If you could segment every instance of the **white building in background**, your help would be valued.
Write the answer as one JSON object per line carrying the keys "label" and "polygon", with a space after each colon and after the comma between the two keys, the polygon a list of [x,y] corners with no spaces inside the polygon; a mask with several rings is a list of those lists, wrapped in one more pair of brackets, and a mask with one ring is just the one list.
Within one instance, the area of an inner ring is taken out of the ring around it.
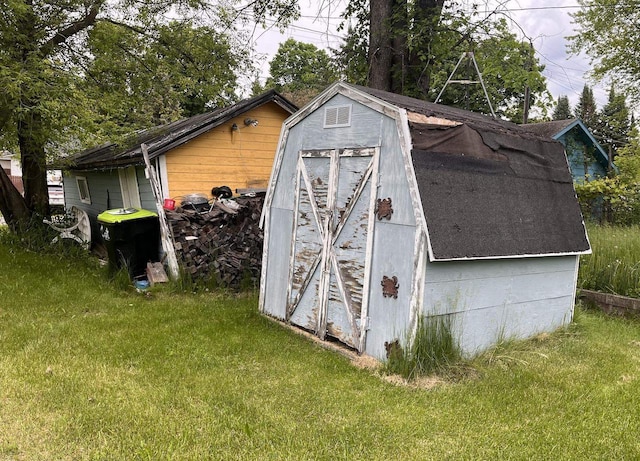
{"label": "white building in background", "polygon": [[[10,178],[12,182],[21,193],[25,193],[22,180],[22,172],[19,158],[15,155],[7,151],[0,152],[0,166]],[[61,170],[49,170],[47,173],[47,178],[49,198],[50,205],[57,205],[64,206],[64,198],[62,178],[62,174]]]}

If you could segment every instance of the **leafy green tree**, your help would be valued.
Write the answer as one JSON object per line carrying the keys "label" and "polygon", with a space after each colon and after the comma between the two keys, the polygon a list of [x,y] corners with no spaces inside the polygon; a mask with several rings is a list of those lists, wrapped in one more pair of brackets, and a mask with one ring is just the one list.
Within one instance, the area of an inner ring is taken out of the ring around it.
{"label": "leafy green tree", "polygon": [[[546,88],[546,81],[542,73],[544,66],[539,63],[530,44],[519,41],[514,34],[509,31],[505,20],[483,22],[478,25],[473,35],[467,34],[466,41],[460,42],[456,37],[459,33],[441,34],[445,37],[450,35],[441,49],[443,54],[433,72],[433,89],[430,93],[430,99],[434,99],[454,69],[454,65],[466,50],[473,49],[489,98],[497,115],[504,117],[516,123],[522,123],[525,97],[529,88],[529,107],[536,107],[545,116],[552,99]],[[466,85],[451,84],[447,87],[441,98],[442,103],[489,114],[488,103],[480,83]],[[480,81],[473,65],[467,61],[466,67],[461,74],[459,69],[454,79]],[[469,28],[463,21],[461,27]]]}
{"label": "leafy green tree", "polygon": [[553,120],[564,120],[573,118],[569,101],[568,96],[564,95],[560,95],[558,99],[557,104],[552,116]]}
{"label": "leafy green tree", "polygon": [[346,36],[340,48],[332,50],[332,58],[342,79],[346,81],[354,84],[366,86],[368,82],[368,64],[367,60],[368,50],[368,42],[365,37],[357,32],[357,28],[350,25],[347,28]]}
{"label": "leafy green tree", "polygon": [[575,53],[584,52],[591,58],[591,62],[594,67],[592,73],[594,78],[599,81],[606,77],[614,78],[621,91],[629,96],[636,102],[640,100],[640,42],[640,11],[637,0],[578,0],[581,9],[572,15],[577,28],[576,34],[570,38],[570,49]]}
{"label": "leafy green tree", "polygon": [[[385,60],[393,63],[386,78],[378,77],[382,88],[422,99],[434,100],[463,54],[473,51],[492,103],[497,114],[518,122],[522,122],[525,93],[528,86],[530,94],[530,106],[539,108],[544,116],[548,109],[551,97],[546,88],[546,83],[542,73],[543,67],[534,55],[531,45],[520,42],[509,30],[505,21],[492,18],[479,19],[474,10],[470,13],[451,2],[440,7],[439,3],[408,2],[404,3],[394,3],[390,8],[395,16],[388,18],[387,47],[396,52],[406,42],[407,52],[399,56],[393,54]],[[374,63],[371,57],[371,53],[382,53],[380,46],[373,49],[370,45],[370,19],[368,14],[370,6],[364,0],[351,0],[345,14],[346,18],[358,21],[358,26],[351,28],[338,54],[340,62],[356,62],[358,72],[345,75],[350,81],[360,83],[366,79],[371,86]],[[490,112],[483,89],[479,84],[459,85],[450,84],[440,99],[443,103],[486,113]],[[478,81],[478,76],[471,61],[467,59],[457,70],[455,79]],[[405,28],[404,17],[413,18],[419,9],[421,28],[412,19]],[[363,66],[362,53],[368,52],[368,67]],[[399,35],[405,39],[395,43],[389,38]]]}
{"label": "leafy green tree", "polygon": [[600,221],[624,225],[635,225],[640,224],[640,134],[635,126],[630,132],[628,143],[619,149],[616,158],[617,173],[604,178],[599,178],[574,185],[584,214]]}
{"label": "leafy green tree", "polygon": [[629,140],[627,144],[619,149],[616,159],[616,165],[619,171],[619,178],[626,183],[640,185],[640,134],[637,128],[633,127],[630,133]]}
{"label": "leafy green tree", "polygon": [[265,88],[273,88],[291,98],[294,103],[299,104],[311,98],[338,79],[338,72],[326,50],[318,49],[315,45],[297,41],[290,38],[279,46],[278,50],[270,64],[270,75],[265,84]]}
{"label": "leafy green tree", "polygon": [[129,130],[133,127],[142,127],[170,122],[178,118],[198,114],[233,101],[236,97],[236,74],[251,69],[245,51],[234,49],[228,37],[207,26],[195,27],[190,20],[160,25],[153,33],[153,40],[144,34],[106,22],[99,23],[89,32],[88,45],[89,52],[95,57],[87,64],[87,71],[92,78],[86,81],[86,90],[99,105],[101,116],[112,123],[109,130],[111,137],[119,125]]}
{"label": "leafy green tree", "polygon": [[[205,0],[173,1],[151,0],[144,2],[89,0],[0,0],[0,89],[0,146],[20,152],[25,193],[24,206],[18,206],[6,198],[15,195],[4,180],[0,180],[0,212],[10,220],[27,221],[34,214],[48,215],[48,196],[46,180],[47,154],[92,137],[96,139],[107,129],[117,128],[121,131],[128,131],[182,114],[188,114],[230,95],[235,79],[234,72],[242,61],[241,53],[232,50],[222,34],[211,33],[223,26],[230,34],[233,30],[233,21],[249,9],[257,22],[270,15],[284,21],[298,15],[296,3],[289,0],[255,0],[248,5],[234,10],[235,0],[211,3]],[[181,24],[167,22],[166,17],[194,21]],[[224,69],[209,77],[211,69]],[[207,24],[195,18],[206,18]],[[27,212],[14,213],[18,208]]]}
{"label": "leafy green tree", "polygon": [[597,106],[593,92],[593,90],[589,86],[585,84],[578,102],[575,109],[575,113],[576,117],[582,120],[589,129],[593,131],[597,125]]}

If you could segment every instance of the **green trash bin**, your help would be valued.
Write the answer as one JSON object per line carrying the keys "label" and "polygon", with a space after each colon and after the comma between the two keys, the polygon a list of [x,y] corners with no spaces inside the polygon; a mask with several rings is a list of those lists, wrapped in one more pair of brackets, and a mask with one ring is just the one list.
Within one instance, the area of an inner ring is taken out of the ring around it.
{"label": "green trash bin", "polygon": [[107,250],[109,262],[109,271],[114,274],[120,267],[126,267],[132,279],[141,275],[145,274],[147,262],[154,262],[159,260],[160,232],[158,215],[154,212],[142,209],[129,208],[107,210],[98,215],[99,231]]}

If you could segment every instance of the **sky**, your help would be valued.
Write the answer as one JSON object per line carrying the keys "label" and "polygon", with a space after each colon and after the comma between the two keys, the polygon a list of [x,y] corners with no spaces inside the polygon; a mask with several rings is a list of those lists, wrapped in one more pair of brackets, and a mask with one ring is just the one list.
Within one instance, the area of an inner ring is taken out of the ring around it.
{"label": "sky", "polygon": [[[606,103],[608,91],[605,84],[597,85],[588,80],[588,73],[591,68],[587,56],[572,56],[568,54],[566,37],[575,33],[570,14],[578,10],[578,0],[502,0],[500,9],[502,16],[508,18],[511,29],[520,39],[532,40],[539,61],[545,65],[544,75],[547,79],[547,87],[555,99],[562,95],[568,96],[572,108],[577,103],[585,83],[592,87],[598,106],[601,107]],[[253,34],[256,50],[256,59],[261,60],[261,79],[268,77],[268,62],[277,51],[279,44],[290,38],[307,43],[311,43],[322,49],[337,48],[340,43],[340,33],[336,30],[341,21],[340,14],[346,4],[346,0],[323,0],[312,2],[308,0],[300,0],[302,16],[282,33],[273,28],[266,30],[259,28]],[[482,11],[487,13],[495,10],[498,0],[489,0],[489,7],[482,7]],[[462,0],[470,4],[472,0]]]}

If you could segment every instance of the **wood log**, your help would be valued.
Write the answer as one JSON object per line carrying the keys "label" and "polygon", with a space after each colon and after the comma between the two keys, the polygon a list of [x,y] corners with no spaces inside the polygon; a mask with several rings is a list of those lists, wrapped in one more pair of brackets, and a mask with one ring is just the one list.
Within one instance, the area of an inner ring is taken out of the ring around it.
{"label": "wood log", "polygon": [[207,281],[213,279],[226,286],[233,288],[249,285],[258,286],[260,277],[263,239],[262,230],[258,227],[264,201],[264,197],[241,197],[236,199],[238,209],[219,204],[204,212],[200,213],[192,209],[177,209],[166,214],[173,232],[178,259],[184,270],[195,278]]}

